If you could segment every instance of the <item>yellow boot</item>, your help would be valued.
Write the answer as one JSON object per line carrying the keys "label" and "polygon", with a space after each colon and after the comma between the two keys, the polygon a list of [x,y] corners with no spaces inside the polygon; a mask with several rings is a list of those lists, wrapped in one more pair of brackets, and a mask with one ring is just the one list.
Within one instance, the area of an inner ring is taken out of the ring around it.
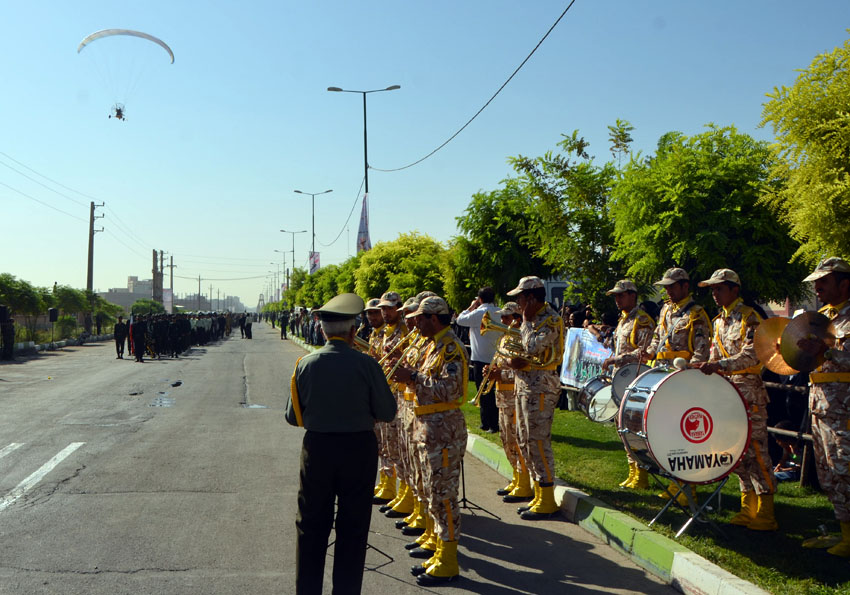
{"label": "yellow boot", "polygon": [[396,503],[392,506],[391,511],[387,511],[386,516],[389,518],[402,518],[407,516],[413,512],[413,507],[414,503],[413,492],[407,484],[401,483],[402,488],[399,493],[399,495],[396,499]]}
{"label": "yellow boot", "polygon": [[[758,503],[756,516],[747,526],[748,529],[759,531],[773,531],[778,529],[778,525],[774,515],[774,498],[773,494],[762,494],[757,496]],[[845,557],[850,557],[850,548],[848,548]],[[847,545],[850,546],[850,540]]]}
{"label": "yellow boot", "polygon": [[678,493],[677,501],[680,506],[684,507],[688,507],[688,500],[684,490],[691,490],[691,493],[694,497],[694,502],[696,502],[695,494],[691,485],[687,484],[684,485],[682,490],[680,493],[678,486],[674,483],[670,483],[664,492],[659,493],[658,497],[668,500]]}
{"label": "yellow boot", "polygon": [[648,471],[640,467],[635,463],[635,473],[634,478],[631,483],[627,487],[630,489],[649,489],[648,475]]}
{"label": "yellow boot", "polygon": [[555,500],[554,495],[554,485],[552,482],[544,483],[539,483],[540,497],[537,503],[528,510],[521,513],[521,518],[525,520],[539,520],[551,518],[560,512],[560,507]]}
{"label": "yellow boot", "polygon": [[415,549],[423,544],[428,542],[434,538],[433,531],[433,523],[428,515],[424,516],[425,527],[425,531],[413,542],[417,545],[412,547],[410,543],[405,546],[406,549]]}
{"label": "yellow boot", "polygon": [[456,541],[441,541],[441,546],[435,562],[429,566],[425,572],[417,577],[417,583],[423,586],[436,585],[457,580],[459,576],[459,568],[457,560],[457,546],[458,542]]}
{"label": "yellow boot", "polygon": [[618,484],[619,487],[624,488],[628,488],[634,479],[636,473],[637,467],[636,463],[629,461],[629,471],[628,476],[625,480]]}
{"label": "yellow boot", "polygon": [[517,509],[517,513],[520,514],[530,509],[539,502],[540,496],[540,492],[539,483],[536,481],[534,481],[533,490],[533,498],[527,505],[518,507]]}
{"label": "yellow boot", "polygon": [[516,486],[518,479],[519,473],[514,467],[512,474],[512,478],[511,482],[504,487],[496,491],[496,494],[500,496],[505,496],[509,494]]}
{"label": "yellow boot", "polygon": [[749,526],[754,520],[758,511],[759,499],[755,492],[751,491],[746,491],[741,493],[741,511],[730,519],[730,524],[741,526]]}
{"label": "yellow boot", "polygon": [[432,538],[436,546],[431,556],[420,564],[411,567],[411,574],[414,576],[418,576],[425,573],[429,567],[436,563],[440,552],[442,548],[442,542],[436,535],[432,534]]}
{"label": "yellow boot", "polygon": [[511,492],[503,497],[503,501],[507,503],[526,502],[534,496],[536,492],[532,489],[529,474],[520,472],[515,486],[511,491]]}
{"label": "yellow boot", "polygon": [[841,557],[850,557],[850,522],[840,522],[841,532],[841,541],[837,544],[826,551],[829,553]]}
{"label": "yellow boot", "polygon": [[379,508],[381,512],[385,513],[394,507],[400,500],[404,495],[407,488],[406,484],[400,482],[399,488],[394,498],[384,505]]}
{"label": "yellow boot", "polygon": [[378,503],[387,503],[393,500],[397,496],[396,487],[395,474],[385,474],[386,481],[378,492],[373,496],[373,502]]}
{"label": "yellow boot", "polygon": [[378,482],[374,488],[373,493],[376,496],[383,488],[386,483],[387,479],[385,474],[381,471],[379,473],[379,477]]}
{"label": "yellow boot", "polygon": [[419,500],[414,500],[414,510],[409,516],[404,519],[406,525],[402,529],[402,534],[411,536],[422,534],[426,528],[426,518],[424,515],[424,503]]}

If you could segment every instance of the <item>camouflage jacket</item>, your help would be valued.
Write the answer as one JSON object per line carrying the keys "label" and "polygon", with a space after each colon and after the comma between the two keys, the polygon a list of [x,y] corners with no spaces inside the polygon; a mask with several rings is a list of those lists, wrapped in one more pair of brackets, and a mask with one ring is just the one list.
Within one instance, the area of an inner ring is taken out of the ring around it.
{"label": "camouflage jacket", "polygon": [[636,306],[631,312],[622,312],[614,334],[614,351],[613,364],[616,369],[627,364],[636,363],[640,360],[646,360],[645,353],[652,339],[655,326],[654,320],[645,312]]}
{"label": "camouflage jacket", "polygon": [[[836,343],[828,352],[829,359],[810,376],[812,383],[810,394],[810,406],[814,415],[820,417],[837,414],[844,415],[850,412],[850,341],[850,302],[846,302],[835,308],[827,306],[818,310],[832,320],[836,333]],[[837,374],[842,376],[829,376]]]}
{"label": "camouflage jacket", "polygon": [[750,374],[760,374],[761,367],[753,342],[755,332],[762,320],[756,311],[744,304],[740,298],[727,308],[721,308],[720,313],[713,319],[713,333],[710,352],[710,361],[718,362],[723,370],[729,373]]}
{"label": "camouflage jacket", "polygon": [[666,303],[661,311],[652,342],[648,350],[649,355],[659,361],[667,360],[670,364],[674,358],[681,357],[693,363],[706,362],[709,357],[709,338],[711,330],[711,321],[703,308],[694,302],[690,295],[679,303]]}
{"label": "camouflage jacket", "polygon": [[524,321],[520,328],[521,339],[526,358],[535,357],[544,362],[551,359],[552,363],[542,367],[534,365],[515,372],[516,381],[520,384],[519,392],[560,391],[560,381],[556,370],[562,364],[564,344],[564,328],[563,321],[555,310],[546,304],[537,313],[533,321]]}
{"label": "camouflage jacket", "polygon": [[415,396],[415,412],[417,416],[457,409],[464,399],[468,382],[468,361],[465,349],[450,327],[446,327],[425,343],[424,351],[420,356],[420,366],[412,386]]}

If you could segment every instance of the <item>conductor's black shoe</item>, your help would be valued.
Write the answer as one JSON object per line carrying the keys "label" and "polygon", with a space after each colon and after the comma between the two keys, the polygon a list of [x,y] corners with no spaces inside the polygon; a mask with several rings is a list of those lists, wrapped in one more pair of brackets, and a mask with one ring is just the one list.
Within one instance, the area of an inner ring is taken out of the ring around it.
{"label": "conductor's black shoe", "polygon": [[429,559],[434,555],[434,551],[418,547],[408,551],[409,556],[414,558]]}
{"label": "conductor's black shoe", "polygon": [[401,528],[402,534],[408,536],[418,536],[423,534],[425,530],[424,528],[419,528],[407,526]]}
{"label": "conductor's black shoe", "polygon": [[383,514],[388,518],[403,518],[408,517],[410,513],[406,513],[395,511],[397,510],[390,509]]}
{"label": "conductor's black shoe", "polygon": [[407,527],[408,523],[403,519],[401,520],[397,520],[394,524],[396,529],[398,529],[402,530]]}
{"label": "conductor's black shoe", "polygon": [[550,513],[543,513],[533,512],[532,510],[528,510],[521,513],[520,516],[523,520],[545,520],[550,519],[556,517],[559,513],[559,511],[554,512]]}
{"label": "conductor's black shoe", "polygon": [[427,569],[428,568],[424,566],[420,564],[421,565],[412,566],[410,570],[411,570],[411,574],[418,577],[420,575],[424,574]]}
{"label": "conductor's black shoe", "polygon": [[412,550],[417,548],[421,545],[418,542],[414,541],[415,542],[408,543],[403,546],[407,550]]}
{"label": "conductor's black shoe", "polygon": [[459,575],[455,575],[448,577],[439,577],[423,573],[417,576],[417,584],[421,586],[435,586],[455,581],[459,579]]}
{"label": "conductor's black shoe", "polygon": [[534,496],[526,496],[526,497],[507,494],[502,497],[503,502],[507,503],[528,502],[532,500]]}
{"label": "conductor's black shoe", "polygon": [[393,508],[387,504],[385,504],[379,507],[379,512],[384,513],[385,513]]}

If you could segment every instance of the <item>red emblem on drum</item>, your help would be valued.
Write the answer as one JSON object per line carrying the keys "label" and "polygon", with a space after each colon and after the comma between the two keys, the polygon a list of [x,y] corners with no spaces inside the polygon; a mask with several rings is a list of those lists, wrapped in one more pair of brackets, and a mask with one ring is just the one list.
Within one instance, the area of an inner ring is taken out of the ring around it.
{"label": "red emblem on drum", "polygon": [[710,436],[713,430],[713,421],[708,412],[701,408],[695,407],[686,411],[681,419],[680,426],[682,434],[689,442],[696,443],[701,443],[707,440]]}

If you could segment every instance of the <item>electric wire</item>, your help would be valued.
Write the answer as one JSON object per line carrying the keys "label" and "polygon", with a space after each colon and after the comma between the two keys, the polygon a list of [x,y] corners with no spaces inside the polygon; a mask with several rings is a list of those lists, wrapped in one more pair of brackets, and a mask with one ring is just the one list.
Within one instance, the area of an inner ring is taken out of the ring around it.
{"label": "electric wire", "polygon": [[23,163],[15,159],[4,152],[0,151],[0,154],[8,159],[41,177],[65,189],[95,201],[100,200],[96,198],[60,183],[37,171]]}
{"label": "electric wire", "polygon": [[2,165],[15,172],[27,179],[37,184],[78,205],[83,207],[88,206],[82,202],[72,198],[65,194],[56,190],[41,182],[33,178],[9,165],[0,161],[0,165]]}
{"label": "electric wire", "polygon": [[444,142],[425,156],[407,165],[401,167],[389,169],[384,169],[373,167],[367,164],[367,167],[376,171],[385,172],[395,172],[410,168],[424,161],[432,156],[448,144],[456,137],[484,111],[489,105],[501,92],[528,61],[571,8],[576,0],[572,0],[569,4],[537,44],[521,63],[507,79],[481,108],[459,129]]}
{"label": "electric wire", "polygon": [[[345,223],[343,225],[340,232],[334,240],[328,244],[325,244],[320,241],[319,240],[319,244],[324,247],[329,247],[335,244],[340,238],[342,233],[347,227],[357,203],[360,198],[360,193],[365,183],[365,177],[361,180],[361,184],[356,194],[356,197]],[[309,265],[309,258],[308,263]]]}
{"label": "electric wire", "polygon": [[72,218],[85,223],[89,223],[87,220],[67,212],[52,205],[29,195],[3,182],[0,182],[1,185],[19,194],[24,197]]}

